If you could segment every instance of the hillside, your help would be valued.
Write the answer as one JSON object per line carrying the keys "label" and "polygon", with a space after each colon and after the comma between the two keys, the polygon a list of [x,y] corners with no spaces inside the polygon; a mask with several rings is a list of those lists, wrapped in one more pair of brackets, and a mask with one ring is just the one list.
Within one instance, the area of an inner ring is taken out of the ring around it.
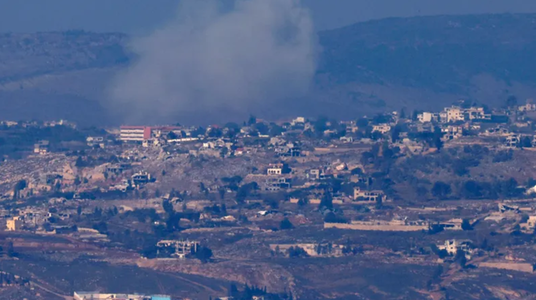
{"label": "hillside", "polygon": [[533,58],[536,48],[536,15],[477,15],[475,16],[443,16],[391,19],[361,23],[335,30],[320,33],[320,40],[324,50],[320,72],[330,74],[340,82],[362,81],[376,83],[394,82],[417,87],[430,88],[448,92],[456,92],[465,91],[466,85],[472,77],[484,73],[506,81],[532,82],[536,81],[536,74],[532,71],[536,65]]}
{"label": "hillside", "polygon": [[[512,94],[522,99],[536,96],[536,61],[532,58],[536,50],[536,14],[503,14],[495,15],[441,16],[387,19],[371,21],[318,33],[322,50],[314,88],[310,96],[288,103],[284,106],[275,105],[261,110],[272,118],[298,113],[314,116],[329,111],[334,116],[349,118],[358,114],[405,108],[436,109],[462,98],[492,105],[499,104]],[[86,123],[110,121],[103,99],[110,79],[133,58],[125,49],[128,38],[122,34],[101,34],[76,31],[59,33],[11,34],[0,34],[0,105],[4,108],[0,112],[0,119],[55,118],[63,117]]]}
{"label": "hillside", "polygon": [[116,69],[127,64],[129,60],[129,56],[125,51],[124,45],[127,39],[125,35],[112,33],[102,34],[79,31],[40,33],[32,34],[14,34],[10,33],[0,34],[0,107],[0,119],[52,119],[65,118],[78,121],[85,124],[107,120],[106,113],[99,100],[108,80]]}
{"label": "hillside", "polygon": [[14,34],[0,34],[0,75],[0,82],[7,82],[42,75],[84,69],[109,67],[128,62],[128,57],[122,45],[126,39],[126,35],[118,34],[101,34],[78,31],[68,31],[60,33]]}
{"label": "hillside", "polygon": [[520,98],[533,96],[536,80],[536,62],[533,58],[536,48],[536,14],[503,14],[498,15],[440,16],[386,19],[355,24],[344,28],[319,33],[323,52],[318,73],[326,81],[325,88],[329,90],[344,87],[342,93],[348,100],[356,99],[377,106],[397,107],[404,106],[412,107],[424,100],[424,106],[436,106],[455,101],[458,96],[489,104],[496,104],[505,99],[510,93],[517,94]]}

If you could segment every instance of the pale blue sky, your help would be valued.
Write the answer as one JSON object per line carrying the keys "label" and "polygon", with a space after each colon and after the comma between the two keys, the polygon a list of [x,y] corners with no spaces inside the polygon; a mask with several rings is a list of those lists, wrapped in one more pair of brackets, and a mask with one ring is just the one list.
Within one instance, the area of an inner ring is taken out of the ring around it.
{"label": "pale blue sky", "polygon": [[[118,31],[130,33],[143,33],[152,30],[173,17],[179,0],[0,0],[0,32],[26,32],[77,29],[96,31]],[[489,13],[516,12],[536,12],[536,0],[301,0],[311,9],[316,26],[320,30],[338,27],[366,20],[398,16],[450,14]]]}

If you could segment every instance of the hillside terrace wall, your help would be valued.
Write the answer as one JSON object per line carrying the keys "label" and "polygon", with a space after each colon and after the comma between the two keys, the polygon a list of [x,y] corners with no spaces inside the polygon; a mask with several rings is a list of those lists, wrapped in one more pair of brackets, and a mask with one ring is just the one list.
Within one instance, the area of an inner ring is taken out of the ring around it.
{"label": "hillside terrace wall", "polygon": [[533,273],[533,265],[529,263],[507,262],[482,262],[477,266],[482,267],[493,268],[500,269],[516,271],[529,273]]}
{"label": "hillside terrace wall", "polygon": [[428,225],[415,225],[393,224],[385,224],[379,223],[381,224],[365,223],[354,223],[350,224],[344,223],[324,223],[324,228],[329,228],[348,229],[352,230],[375,231],[415,231],[428,230]]}

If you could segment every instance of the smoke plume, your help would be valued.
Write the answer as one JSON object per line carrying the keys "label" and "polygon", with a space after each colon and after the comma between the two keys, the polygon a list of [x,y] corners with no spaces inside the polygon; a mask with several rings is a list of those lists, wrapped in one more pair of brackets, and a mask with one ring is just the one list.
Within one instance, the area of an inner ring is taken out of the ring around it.
{"label": "smoke plume", "polygon": [[244,115],[283,101],[304,95],[308,89],[315,71],[316,37],[309,12],[301,5],[299,0],[235,0],[231,9],[222,7],[217,0],[182,0],[176,19],[163,28],[148,36],[132,40],[131,50],[137,57],[129,69],[117,77],[112,88],[112,104],[119,107],[134,121],[187,119],[200,122],[223,114]]}

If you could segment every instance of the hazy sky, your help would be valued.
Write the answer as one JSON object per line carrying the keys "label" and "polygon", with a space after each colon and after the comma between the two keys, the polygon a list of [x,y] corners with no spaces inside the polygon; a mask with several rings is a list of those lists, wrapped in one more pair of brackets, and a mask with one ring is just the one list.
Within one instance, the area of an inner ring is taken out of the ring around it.
{"label": "hazy sky", "polygon": [[[82,29],[94,31],[118,31],[132,33],[142,33],[150,31],[168,21],[175,15],[177,4],[180,0],[0,0],[0,32],[6,32],[10,31],[23,32],[44,31],[74,29]],[[536,12],[536,1],[532,0],[302,0],[311,10],[316,28],[321,30],[338,27],[361,21],[386,17],[443,14],[491,13],[514,12]]]}

